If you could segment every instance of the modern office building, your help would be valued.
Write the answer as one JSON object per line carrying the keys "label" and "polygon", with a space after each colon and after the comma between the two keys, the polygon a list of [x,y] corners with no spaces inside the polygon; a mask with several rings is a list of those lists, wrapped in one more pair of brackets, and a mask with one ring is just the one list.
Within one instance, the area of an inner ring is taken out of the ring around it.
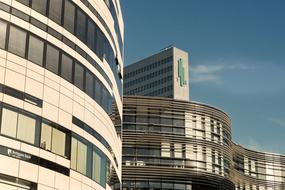
{"label": "modern office building", "polygon": [[158,53],[135,63],[129,65],[124,68],[124,94],[127,95],[154,96],[162,97],[166,97],[183,100],[189,100],[189,76],[188,67],[189,69],[188,53],[177,48],[172,46],[170,46],[162,50]]}
{"label": "modern office building", "polygon": [[123,102],[123,162],[122,166],[123,190],[145,190],[149,189],[154,190],[216,190],[285,190],[285,156],[267,153],[258,152],[246,149],[232,142],[231,125],[231,121],[227,114],[220,110],[211,106],[199,103],[159,97],[125,96]]}
{"label": "modern office building", "polygon": [[13,0],[0,0],[0,190],[53,190],[89,190],[112,189],[114,184],[121,184],[121,139],[114,126],[119,126],[122,116],[122,90],[123,44],[124,25],[119,0]]}

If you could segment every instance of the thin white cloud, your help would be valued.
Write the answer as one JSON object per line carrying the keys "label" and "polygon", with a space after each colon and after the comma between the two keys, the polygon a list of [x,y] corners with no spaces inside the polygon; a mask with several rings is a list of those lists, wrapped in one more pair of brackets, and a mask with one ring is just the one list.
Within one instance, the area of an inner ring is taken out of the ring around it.
{"label": "thin white cloud", "polygon": [[272,118],[268,118],[268,120],[276,125],[283,127],[285,127],[285,119],[277,118],[270,117]]}
{"label": "thin white cloud", "polygon": [[190,71],[191,73],[190,78],[191,76],[191,82],[196,83],[209,82],[220,83],[223,81],[222,80],[219,74],[225,71],[234,70],[250,70],[255,68],[255,67],[251,65],[239,64],[214,64],[210,65],[202,65],[194,66],[190,67]]}
{"label": "thin white cloud", "polygon": [[207,74],[203,75],[199,75],[192,77],[191,82],[195,83],[208,82],[214,82],[218,83],[221,82],[219,77],[215,75],[210,74]]}
{"label": "thin white cloud", "polygon": [[[244,147],[252,150],[260,151],[264,151],[264,147],[254,139],[252,138],[250,138],[248,143],[249,144]],[[268,151],[271,152],[273,151]]]}

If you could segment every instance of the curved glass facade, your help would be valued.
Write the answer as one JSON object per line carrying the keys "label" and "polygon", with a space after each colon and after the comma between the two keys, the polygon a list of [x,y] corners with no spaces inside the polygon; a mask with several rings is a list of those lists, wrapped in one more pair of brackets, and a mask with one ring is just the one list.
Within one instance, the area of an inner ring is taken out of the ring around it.
{"label": "curved glass facade", "polygon": [[230,120],[225,113],[209,106],[197,103],[181,101],[177,101],[170,99],[153,97],[149,98],[145,97],[131,97],[124,97],[123,132],[123,189],[181,189],[185,190],[208,189],[234,189],[234,185],[232,181],[233,174],[230,168],[231,158],[231,139]]}
{"label": "curved glass facade", "polygon": [[54,189],[63,190],[112,189],[115,183],[121,184],[121,139],[115,128],[120,128],[122,115],[122,75],[123,57],[123,21],[121,13],[119,0],[105,2],[61,0],[18,0],[12,1],[0,0],[0,189]]}
{"label": "curved glass facade", "polygon": [[123,129],[123,189],[161,189],[202,190],[206,189],[221,190],[228,190],[232,189],[241,190],[278,190],[284,189],[284,183],[285,179],[284,172],[284,156],[257,152],[246,149],[234,144],[231,139],[231,128],[230,119],[227,114],[213,107],[201,103],[182,101],[165,98],[151,97],[144,97],[124,96]]}

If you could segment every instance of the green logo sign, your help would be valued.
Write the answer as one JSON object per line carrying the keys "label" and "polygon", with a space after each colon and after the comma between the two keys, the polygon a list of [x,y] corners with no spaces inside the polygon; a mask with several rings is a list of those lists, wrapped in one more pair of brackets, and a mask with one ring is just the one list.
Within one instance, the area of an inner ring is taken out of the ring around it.
{"label": "green logo sign", "polygon": [[182,58],[181,57],[178,61],[178,76],[180,80],[180,86],[183,87],[187,83],[185,79],[185,73],[184,62]]}

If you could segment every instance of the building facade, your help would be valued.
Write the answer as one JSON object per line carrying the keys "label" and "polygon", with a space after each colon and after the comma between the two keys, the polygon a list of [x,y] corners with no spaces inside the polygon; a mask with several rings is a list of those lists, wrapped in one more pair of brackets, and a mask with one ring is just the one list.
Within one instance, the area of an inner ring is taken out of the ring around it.
{"label": "building facade", "polygon": [[173,99],[189,100],[189,74],[188,67],[189,69],[188,53],[177,48],[172,46],[171,46],[162,50],[158,53],[135,63],[129,65],[125,67],[124,72],[124,94],[127,95],[153,96],[175,98]]}
{"label": "building facade", "polygon": [[171,189],[182,190],[285,190],[285,156],[271,154],[258,152],[246,149],[232,142],[231,125],[230,119],[227,114],[220,110],[211,106],[195,102],[183,101],[157,97],[151,97],[125,96],[123,110],[123,161],[122,166],[123,190]]}
{"label": "building facade", "polygon": [[104,0],[98,1],[76,0],[0,0],[0,190],[21,190],[25,189],[36,190],[71,190],[112,189],[115,183],[120,185],[121,179],[121,137],[117,134],[115,126],[119,127],[122,116],[122,82],[124,25],[119,0]]}

